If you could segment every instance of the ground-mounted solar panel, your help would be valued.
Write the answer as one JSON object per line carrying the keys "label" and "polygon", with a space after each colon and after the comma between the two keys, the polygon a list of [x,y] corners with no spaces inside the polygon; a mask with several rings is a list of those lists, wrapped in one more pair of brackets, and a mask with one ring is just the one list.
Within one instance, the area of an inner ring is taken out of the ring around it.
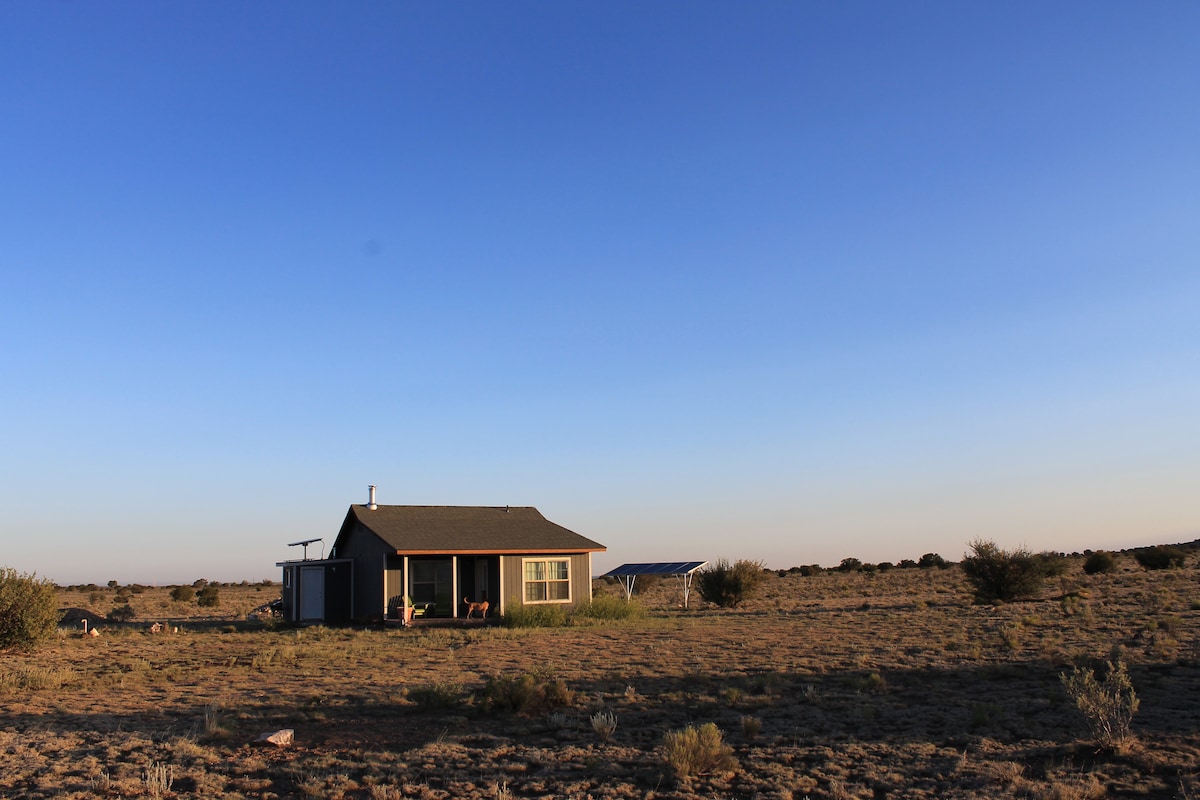
{"label": "ground-mounted solar panel", "polygon": [[673,576],[682,575],[694,572],[708,563],[707,561],[632,563],[622,565],[606,573],[603,577],[610,577],[619,578],[629,576],[649,575],[666,576]]}
{"label": "ground-mounted solar panel", "polygon": [[696,571],[706,565],[708,561],[678,561],[671,562],[627,563],[609,571],[601,577],[618,579],[625,588],[627,600],[631,599],[637,576],[668,576],[680,578],[683,591],[683,607],[687,609],[693,577]]}

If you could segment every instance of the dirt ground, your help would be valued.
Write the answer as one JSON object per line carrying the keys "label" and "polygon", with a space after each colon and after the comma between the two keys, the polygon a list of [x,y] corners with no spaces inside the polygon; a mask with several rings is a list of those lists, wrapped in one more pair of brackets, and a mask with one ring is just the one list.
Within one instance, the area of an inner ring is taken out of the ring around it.
{"label": "dirt ground", "polygon": [[[644,582],[638,598],[651,614],[639,620],[527,630],[487,626],[419,629],[295,628],[244,620],[248,611],[278,595],[278,586],[222,586],[216,609],[171,601],[167,587],[128,594],[136,618],[125,626],[101,623],[101,636],[85,637],[75,623],[38,651],[0,655],[0,796],[40,798],[135,797],[224,798],[857,798],[1200,798],[1200,575],[1194,554],[1185,568],[1147,572],[1123,554],[1114,573],[1087,577],[1079,558],[1034,601],[998,606],[974,604],[960,568],[771,576],[757,598],[732,612],[694,601],[683,611],[678,581]],[[1059,676],[1115,657],[1126,663],[1140,703],[1129,740],[1119,747],[1100,747]],[[732,759],[681,779],[667,761],[666,735],[707,723],[717,726]],[[107,615],[117,591],[107,588],[60,591],[61,605]],[[497,690],[523,675],[535,699],[514,711]],[[295,743],[283,748],[254,746],[260,733],[294,728]],[[596,594],[620,594],[620,587],[597,580]]]}

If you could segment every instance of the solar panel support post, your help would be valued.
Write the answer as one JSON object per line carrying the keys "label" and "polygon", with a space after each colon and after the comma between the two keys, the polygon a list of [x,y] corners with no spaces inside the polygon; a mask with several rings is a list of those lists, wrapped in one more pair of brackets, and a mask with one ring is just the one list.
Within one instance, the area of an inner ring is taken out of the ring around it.
{"label": "solar panel support post", "polygon": [[633,591],[636,578],[636,575],[624,575],[619,578],[625,590],[627,602],[631,601]]}
{"label": "solar panel support post", "polygon": [[694,571],[691,571],[678,574],[681,580],[683,593],[683,608],[687,610]]}

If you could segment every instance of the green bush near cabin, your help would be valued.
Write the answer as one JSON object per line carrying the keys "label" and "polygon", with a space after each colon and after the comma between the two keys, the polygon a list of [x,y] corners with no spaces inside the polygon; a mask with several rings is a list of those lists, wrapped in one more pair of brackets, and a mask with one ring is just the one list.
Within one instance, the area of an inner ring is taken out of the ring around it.
{"label": "green bush near cabin", "polygon": [[505,611],[502,618],[503,623],[506,627],[515,628],[560,627],[567,623],[567,610],[562,604],[554,603],[527,605],[516,603],[508,606]]}
{"label": "green bush near cabin", "polygon": [[614,621],[634,619],[639,619],[645,617],[647,612],[644,606],[636,600],[627,600],[615,596],[607,595],[594,598],[578,606],[570,615],[572,622],[583,622]]}

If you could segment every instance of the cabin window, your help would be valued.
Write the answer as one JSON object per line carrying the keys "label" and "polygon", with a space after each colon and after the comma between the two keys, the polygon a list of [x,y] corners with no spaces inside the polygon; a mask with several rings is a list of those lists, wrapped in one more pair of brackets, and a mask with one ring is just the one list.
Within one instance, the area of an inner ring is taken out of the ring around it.
{"label": "cabin window", "polygon": [[565,602],[570,600],[569,559],[530,559],[524,561],[524,602],[529,603],[552,602]]}

